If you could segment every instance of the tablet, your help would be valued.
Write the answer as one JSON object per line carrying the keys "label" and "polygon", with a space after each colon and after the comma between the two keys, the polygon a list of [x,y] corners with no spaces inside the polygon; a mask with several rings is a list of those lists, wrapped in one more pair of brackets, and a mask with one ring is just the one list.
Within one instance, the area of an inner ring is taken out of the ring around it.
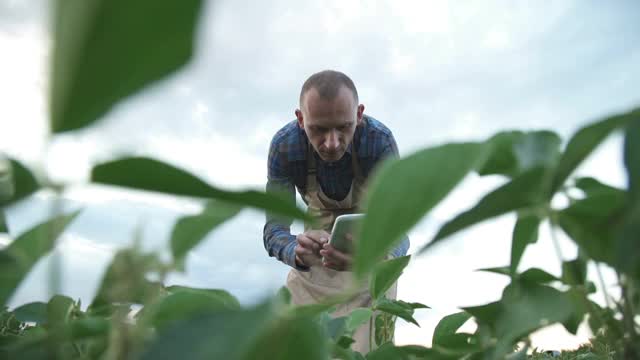
{"label": "tablet", "polygon": [[355,235],[354,233],[357,229],[357,227],[364,217],[364,214],[345,214],[337,217],[334,223],[329,241],[332,246],[338,250],[345,253],[352,253],[352,243],[345,238],[346,233],[351,233]]}

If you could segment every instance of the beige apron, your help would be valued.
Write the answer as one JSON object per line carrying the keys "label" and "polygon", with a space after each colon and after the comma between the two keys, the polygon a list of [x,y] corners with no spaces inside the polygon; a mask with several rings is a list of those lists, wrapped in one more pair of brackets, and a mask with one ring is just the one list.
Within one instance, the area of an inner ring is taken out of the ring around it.
{"label": "beige apron", "polygon": [[[316,164],[313,148],[309,145],[307,153],[307,188],[303,198],[308,207],[308,212],[318,220],[318,228],[330,232],[337,216],[357,212],[363,192],[365,180],[360,170],[357,157],[357,151],[353,143],[352,148],[352,165],[354,177],[350,190],[346,197],[339,201],[331,199],[325,195],[317,181],[316,174]],[[311,266],[309,271],[305,272],[292,269],[289,273],[287,279],[287,286],[292,296],[292,303],[296,305],[303,305],[317,303],[329,297],[341,294],[353,284],[353,273],[349,271],[337,271],[327,268],[321,266]],[[376,347],[374,339],[373,319],[357,329],[353,336],[355,341],[352,345],[352,349],[364,354]],[[338,305],[332,316],[337,317],[348,315],[352,310],[362,307],[368,307],[373,303],[367,285],[348,302]],[[386,294],[388,299],[395,299],[398,284],[394,284]],[[305,224],[305,231],[310,229],[310,224]]]}

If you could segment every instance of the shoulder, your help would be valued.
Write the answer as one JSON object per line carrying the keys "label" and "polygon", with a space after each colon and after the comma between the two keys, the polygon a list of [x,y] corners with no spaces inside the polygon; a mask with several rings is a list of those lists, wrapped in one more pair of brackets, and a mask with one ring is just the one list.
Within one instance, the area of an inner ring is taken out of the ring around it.
{"label": "shoulder", "polygon": [[384,136],[392,137],[393,135],[390,129],[384,124],[380,121],[369,115],[364,115],[364,122],[365,128],[369,136],[377,134]]}
{"label": "shoulder", "polygon": [[270,155],[277,155],[286,161],[293,161],[304,160],[305,153],[307,144],[304,132],[298,125],[297,120],[293,120],[285,125],[276,132],[271,140],[270,149]]}
{"label": "shoulder", "polygon": [[395,140],[392,131],[384,124],[380,121],[369,115],[364,115],[364,120],[361,126],[359,137],[360,143],[358,153],[360,157],[367,157],[376,156],[376,154],[384,150],[384,148],[391,144],[395,144]]}

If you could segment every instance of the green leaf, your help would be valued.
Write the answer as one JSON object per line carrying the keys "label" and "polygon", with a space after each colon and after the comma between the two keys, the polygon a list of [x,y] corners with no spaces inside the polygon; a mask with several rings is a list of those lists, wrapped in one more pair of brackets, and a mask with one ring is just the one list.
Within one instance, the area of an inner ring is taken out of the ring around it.
{"label": "green leaf", "polygon": [[515,279],[517,279],[528,282],[537,283],[547,283],[561,280],[556,277],[541,269],[537,268],[531,268],[527,270],[520,274],[516,273],[512,274],[509,267],[497,267],[493,268],[480,269],[476,271],[482,271],[494,273],[502,275],[510,276]]}
{"label": "green leaf", "polygon": [[8,299],[24,277],[38,260],[52,249],[56,240],[71,221],[76,217],[79,212],[75,212],[71,214],[59,216],[40,224],[21,235],[16,239],[7,247],[0,251],[0,304],[5,304]]}
{"label": "green leaf", "polygon": [[446,316],[439,321],[435,328],[432,341],[433,346],[441,344],[444,337],[455,334],[460,327],[470,319],[471,314],[464,311],[452,314]]}
{"label": "green leaf", "polygon": [[541,269],[537,268],[529,268],[519,276],[520,280],[527,282],[541,284],[548,283],[561,280],[556,277],[557,276],[552,275],[545,271]]}
{"label": "green leaf", "polygon": [[389,314],[397,316],[420,327],[419,323],[413,318],[414,308],[429,308],[424,305],[417,303],[410,304],[400,300],[381,299],[377,302],[375,306],[375,310],[381,311]]}
{"label": "green leaf", "polygon": [[570,316],[563,323],[563,325],[567,331],[575,335],[576,336],[579,325],[583,322],[585,315],[589,313],[589,300],[587,296],[587,290],[573,287],[566,292],[566,294],[572,305],[572,312]]}
{"label": "green leaf", "polygon": [[163,290],[160,284],[147,280],[146,276],[148,273],[161,270],[161,265],[155,255],[142,254],[132,249],[124,249],[117,252],[103,277],[100,287],[88,309],[92,314],[108,316],[116,309],[118,304],[144,304],[160,295]]}
{"label": "green leaf", "polygon": [[277,292],[276,294],[276,298],[279,298],[285,304],[290,305],[292,296],[290,290],[285,286],[281,286]]}
{"label": "green leaf", "polygon": [[46,323],[47,319],[47,304],[42,302],[34,302],[25,304],[13,310],[16,319],[22,322],[32,322],[38,324],[42,324]]}
{"label": "green leaf", "polygon": [[377,299],[386,293],[387,290],[395,283],[402,273],[404,269],[409,263],[411,256],[404,256],[381,262],[375,266],[370,282],[370,292],[373,299]]}
{"label": "green leaf", "polygon": [[[179,320],[191,318],[198,315],[203,315],[214,312],[230,309],[229,305],[224,299],[209,293],[205,292],[179,291],[171,294],[161,299],[158,303],[151,305],[146,315],[150,317],[150,323],[155,327],[159,329],[164,328],[173,323]],[[237,309],[234,303],[231,308]]]}
{"label": "green leaf", "polygon": [[[628,190],[635,207],[640,206],[640,114],[636,114],[638,117],[630,122],[625,131],[624,152],[624,163],[628,177]],[[640,109],[636,112],[640,113]]]}
{"label": "green leaf", "polygon": [[14,193],[14,185],[13,176],[12,165],[9,159],[7,158],[0,152],[0,204],[4,204],[4,203],[12,198]]}
{"label": "green leaf", "polygon": [[58,0],[55,4],[53,60],[51,82],[51,127],[54,133],[81,128],[91,123],[106,113],[121,100],[180,68],[189,61],[193,53],[194,35],[202,0],[189,0],[178,2],[137,1],[133,3],[122,0],[86,0],[80,1]]}
{"label": "green leaf", "polygon": [[171,236],[171,248],[175,262],[182,260],[192,248],[199,244],[212,230],[233,217],[242,209],[236,205],[232,205],[217,201],[210,201],[205,209],[200,214],[193,216],[187,216],[179,219],[173,228]]}
{"label": "green leaf", "polygon": [[274,315],[270,304],[262,304],[254,308],[246,310],[227,311],[198,316],[179,321],[160,331],[148,345],[140,358],[144,360],[151,359],[187,359],[191,360],[220,359],[246,359],[246,355],[252,350],[252,346],[257,343],[260,336],[269,328],[269,324],[274,320]]}
{"label": "green leaf", "polygon": [[3,210],[1,208],[0,210],[0,234],[9,232],[9,229],[7,224],[5,215]]}
{"label": "green leaf", "polygon": [[354,271],[360,278],[388,253],[395,243],[401,240],[402,236],[449,193],[469,172],[482,164],[486,158],[489,146],[483,143],[455,143],[422,150],[403,159],[385,162],[370,185],[366,202],[366,215],[358,237],[365,240],[357,242],[354,258]]}
{"label": "green leaf", "polygon": [[218,289],[195,288],[176,285],[166,287],[166,290],[171,294],[175,294],[187,292],[188,293],[198,294],[202,294],[212,298],[215,302],[219,303],[226,308],[231,309],[240,309],[241,306],[238,300],[231,294],[225,290]]}
{"label": "green leaf", "polygon": [[25,198],[38,190],[40,186],[35,177],[29,169],[16,160],[9,159],[10,167],[7,172],[6,166],[4,170],[0,169],[0,206],[6,206]]}
{"label": "green leaf", "polygon": [[588,125],[582,128],[571,137],[557,166],[548,197],[549,199],[561,187],[569,176],[588,155],[614,130],[632,121],[640,119],[640,108],[627,113],[615,115],[594,123]]}
{"label": "green leaf", "polygon": [[584,192],[587,197],[596,196],[603,193],[619,193],[624,190],[602,183],[596,179],[591,177],[582,177],[575,180],[575,186]]}
{"label": "green leaf", "polygon": [[524,252],[527,246],[536,242],[538,238],[538,231],[541,220],[539,216],[535,215],[530,215],[520,214],[515,224],[512,236],[511,261],[510,266],[510,272],[512,275],[516,274],[517,268]]}
{"label": "green leaf", "polygon": [[487,142],[491,145],[492,149],[491,153],[482,167],[478,170],[478,174],[482,176],[495,174],[499,174],[508,176],[512,176],[516,174],[518,165],[518,161],[514,152],[514,143],[523,137],[524,133],[521,131],[505,131],[493,135]]}
{"label": "green leaf", "polygon": [[503,275],[510,276],[510,271],[509,267],[496,267],[492,268],[489,268],[479,269],[475,271],[480,271],[493,273]]}
{"label": "green leaf", "polygon": [[572,304],[567,295],[551,287],[530,282],[520,281],[514,282],[505,289],[501,301],[478,307],[463,309],[475,316],[478,321],[479,325],[487,325],[492,331],[492,335],[497,340],[495,352],[495,357],[501,358],[511,350],[513,346],[523,337],[540,328],[554,323],[566,321],[572,314]]}
{"label": "green leaf", "polygon": [[69,322],[71,318],[73,310],[75,309],[75,305],[74,300],[66,296],[58,295],[54,295],[50,300],[47,305],[47,321],[50,326],[55,327],[63,325]]}
{"label": "green leaf", "polygon": [[396,317],[391,314],[383,312],[375,315],[374,326],[375,326],[374,337],[375,345],[381,345],[388,342],[393,341],[394,337],[395,329],[395,323]]}
{"label": "green leaf", "polygon": [[327,312],[331,312],[333,308],[337,305],[333,303],[315,303],[311,304],[296,306],[291,309],[291,312],[297,317],[313,317],[321,314]]}
{"label": "green leaf", "polygon": [[580,255],[576,259],[569,261],[564,261],[562,265],[562,282],[567,285],[585,285],[587,277],[587,263]]}
{"label": "green leaf", "polygon": [[637,261],[637,254],[640,253],[640,238],[638,235],[640,231],[640,135],[640,116],[629,124],[625,131],[624,154],[624,162],[628,177],[628,196],[623,223],[619,232],[616,237],[616,249],[615,253],[617,266],[622,271],[633,275],[636,279],[640,279],[640,262]]}
{"label": "green leaf", "polygon": [[503,306],[502,302],[499,301],[479,306],[469,307],[462,308],[463,310],[469,313],[476,319],[478,323],[486,325],[491,328],[495,330],[495,325],[502,310]]}
{"label": "green leaf", "polygon": [[93,168],[91,178],[93,182],[133,188],[143,190],[160,192],[183,196],[215,199],[234,204],[270,211],[274,213],[303,220],[310,220],[307,214],[281,197],[273,194],[255,191],[232,192],[215,188],[192,174],[173,166],[153,159],[142,157],[131,157],[104,163]]}
{"label": "green leaf", "polygon": [[326,328],[327,332],[326,333],[329,337],[335,341],[338,341],[341,336],[345,333],[346,327],[347,317],[338,317],[336,318],[329,318],[326,324]]}
{"label": "green leaf", "polygon": [[560,157],[560,150],[561,138],[555,133],[551,131],[533,131],[525,134],[521,140],[514,144],[514,152],[518,161],[518,174],[537,167],[545,167],[550,168],[555,167]]}
{"label": "green leaf", "polygon": [[543,190],[546,185],[546,175],[548,174],[545,168],[534,168],[522,174],[483,197],[474,207],[458,215],[453,219],[444,224],[440,229],[432,241],[419,250],[419,254],[424,252],[443,239],[459,231],[483,221],[513,211],[540,206],[543,202]]}
{"label": "green leaf", "polygon": [[541,166],[552,167],[557,163],[560,155],[559,148],[561,141],[560,137],[556,134],[550,131],[534,131],[530,132],[512,131],[498,133],[486,141],[492,146],[493,150],[488,159],[478,173],[481,175],[500,174],[512,177],[516,176],[532,168]]}
{"label": "green leaf", "polygon": [[616,267],[614,258],[615,248],[615,241],[614,232],[621,219],[625,203],[625,193],[621,191],[616,192],[606,191],[575,202],[569,207],[557,213],[557,222],[566,234],[570,236],[589,257],[597,261],[603,262]]}
{"label": "green leaf", "polygon": [[350,333],[354,331],[362,325],[369,321],[373,315],[373,311],[368,308],[357,308],[352,311],[346,319],[345,330]]}
{"label": "green leaf", "polygon": [[442,360],[452,360],[458,358],[443,354],[434,349],[427,348],[422,346],[416,345],[394,346],[392,342],[386,342],[366,355],[366,360],[408,360],[419,359]]}
{"label": "green leaf", "polygon": [[459,358],[465,355],[477,352],[483,349],[477,342],[476,336],[468,333],[454,333],[442,336],[437,344],[433,343],[433,348],[444,354],[455,356],[455,358]]}

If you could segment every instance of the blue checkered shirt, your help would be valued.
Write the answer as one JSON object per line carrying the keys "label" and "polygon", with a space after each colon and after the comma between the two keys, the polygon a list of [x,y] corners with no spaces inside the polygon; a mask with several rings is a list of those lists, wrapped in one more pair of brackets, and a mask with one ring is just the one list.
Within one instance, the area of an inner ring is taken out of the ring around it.
{"label": "blue checkered shirt", "polygon": [[[298,126],[297,119],[283,126],[273,137],[268,156],[268,178],[266,191],[283,191],[289,195],[290,202],[295,203],[295,187],[302,197],[306,190],[308,137],[305,132]],[[364,121],[355,129],[354,140],[362,175],[366,178],[380,161],[386,157],[398,157],[398,149],[392,133],[385,125],[370,116],[364,115]],[[354,177],[351,159],[353,152],[350,144],[345,154],[340,160],[333,162],[323,162],[315,151],[318,181],[325,195],[335,200],[342,200],[348,195]],[[269,255],[296,269],[304,271],[308,269],[296,266],[295,257],[296,236],[290,233],[291,222],[267,213],[267,219],[263,231],[263,243]],[[391,255],[395,257],[406,255],[409,247],[409,240],[406,236],[398,246],[392,250]]]}

